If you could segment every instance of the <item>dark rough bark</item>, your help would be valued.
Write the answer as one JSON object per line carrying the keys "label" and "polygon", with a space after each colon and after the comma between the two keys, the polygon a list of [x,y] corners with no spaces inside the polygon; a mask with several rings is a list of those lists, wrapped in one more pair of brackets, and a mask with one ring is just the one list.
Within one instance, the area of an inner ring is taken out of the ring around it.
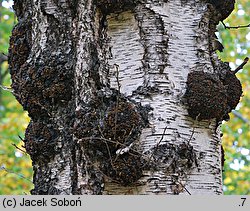
{"label": "dark rough bark", "polygon": [[218,12],[218,16],[220,21],[222,21],[228,17],[232,12],[234,10],[235,0],[208,0],[208,2],[212,4],[216,9]]}
{"label": "dark rough bark", "polygon": [[[174,2],[166,0],[157,2],[130,0],[125,1],[37,0],[16,0],[14,6],[18,19],[18,23],[13,30],[10,41],[9,62],[15,97],[29,113],[31,120],[25,134],[25,147],[33,162],[34,176],[34,187],[31,194],[99,194],[126,193],[135,194],[158,193],[179,194],[185,191],[184,184],[188,179],[189,173],[193,171],[194,182],[201,169],[201,177],[211,176],[214,180],[209,183],[209,188],[213,187],[212,193],[221,194],[220,164],[207,169],[201,165],[212,166],[215,159],[220,159],[220,144],[213,124],[209,122],[195,123],[197,128],[209,135],[204,135],[211,143],[211,148],[203,150],[198,142],[191,145],[190,130],[192,122],[181,102],[182,88],[186,86],[184,76],[189,70],[189,62],[184,59],[180,62],[175,59],[189,53],[189,49],[196,49],[192,57],[188,58],[190,62],[197,64],[195,56],[201,61],[198,66],[217,74],[223,63],[212,57],[215,51],[213,43],[216,24],[230,13],[231,7],[224,13],[218,8],[221,4],[211,1],[205,12],[202,9],[207,1],[178,1],[176,10],[183,12],[185,6],[192,11],[204,13],[195,23],[194,29],[203,33],[197,35],[185,33],[186,38],[196,37],[196,41],[187,44],[181,40],[179,45],[176,41],[180,31],[185,29],[170,17],[175,13],[169,14],[162,8],[174,7]],[[226,106],[236,107],[237,101],[228,97],[233,93],[239,98],[240,93],[232,89],[222,90],[233,80],[241,88],[234,76],[225,74],[218,80],[206,75],[201,75],[209,82],[214,81],[220,91],[216,97],[226,96],[226,100],[218,113],[209,115],[204,119],[220,118],[229,112],[223,112]],[[193,112],[189,115],[194,118],[200,113]],[[176,63],[172,63],[169,58],[170,54]],[[197,88],[190,87],[189,94]],[[204,190],[202,185],[195,189]],[[196,103],[197,99],[189,98]],[[167,48],[172,44],[171,51]],[[196,43],[194,47],[189,45]]]}
{"label": "dark rough bark", "polygon": [[[228,65],[225,66],[226,70],[221,70],[220,75],[208,73],[205,73],[201,71],[193,72],[189,74],[187,82],[187,90],[185,96],[187,99],[189,115],[193,118],[198,120],[216,118],[217,121],[228,120],[228,115],[237,105],[243,92],[242,87],[240,82],[235,75],[231,70]],[[225,75],[222,75],[223,71],[225,71]]]}
{"label": "dark rough bark", "polygon": [[[53,187],[53,183],[57,178],[51,175],[53,166],[49,164],[57,155],[64,161],[64,153],[69,154],[70,167],[74,170],[74,155],[75,145],[73,141],[71,130],[74,119],[74,74],[73,70],[75,49],[72,32],[72,15],[75,11],[68,9],[64,9],[62,5],[58,2],[58,9],[60,13],[61,17],[56,17],[47,10],[47,1],[41,1],[39,6],[36,1],[15,1],[14,8],[18,18],[18,24],[14,27],[10,41],[9,58],[10,71],[13,83],[14,94],[25,110],[29,111],[29,115],[32,119],[27,129],[25,137],[25,146],[27,151],[31,156],[33,162],[35,187],[31,194],[57,194],[62,191]],[[45,31],[46,40],[42,49],[36,46],[36,42],[39,42],[38,37],[34,37],[34,33],[39,34],[39,20],[46,17],[50,26]],[[66,161],[57,164],[58,169],[63,169],[65,165]],[[68,4],[66,8],[70,8]]]}

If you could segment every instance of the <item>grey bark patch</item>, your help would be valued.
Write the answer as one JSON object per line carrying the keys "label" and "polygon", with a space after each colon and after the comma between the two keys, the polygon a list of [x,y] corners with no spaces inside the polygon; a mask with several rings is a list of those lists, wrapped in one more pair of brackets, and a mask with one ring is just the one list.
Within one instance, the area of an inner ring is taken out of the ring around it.
{"label": "grey bark patch", "polygon": [[[136,7],[136,12],[135,16],[138,23],[141,40],[144,48],[144,55],[142,61],[144,68],[145,74],[159,74],[157,73],[163,74],[164,70],[168,63],[168,52],[167,52],[169,36],[164,26],[164,22],[161,16],[150,9],[140,5],[140,6]],[[154,41],[152,41],[151,37],[154,37]],[[146,85],[148,82],[146,80]]]}
{"label": "grey bark patch", "polygon": [[153,154],[152,155],[151,163],[148,165],[150,166],[157,169],[161,166],[165,165],[165,172],[166,174],[177,173],[180,175],[186,174],[192,167],[197,167],[197,157],[195,151],[192,146],[188,143],[182,142],[184,143],[178,144],[180,145],[168,144],[162,144],[152,149]]}
{"label": "grey bark patch", "polygon": [[147,162],[147,166],[144,165],[144,169],[154,169],[151,171],[156,171],[164,167],[164,173],[166,176],[170,176],[171,180],[171,184],[170,186],[173,193],[177,195],[184,191],[186,191],[190,194],[188,190],[184,187],[187,180],[187,176],[191,170],[199,166],[197,153],[194,149],[189,143],[183,142],[178,145],[172,144],[171,143],[163,144],[157,146],[152,149],[152,154],[151,154],[149,162]]}

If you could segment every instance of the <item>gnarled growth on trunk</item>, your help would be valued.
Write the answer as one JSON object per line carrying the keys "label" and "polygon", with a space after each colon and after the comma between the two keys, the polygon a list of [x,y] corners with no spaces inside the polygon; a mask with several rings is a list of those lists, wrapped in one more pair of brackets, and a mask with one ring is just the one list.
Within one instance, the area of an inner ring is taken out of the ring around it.
{"label": "gnarled growth on trunk", "polygon": [[[225,64],[218,59],[215,51],[222,48],[215,35],[216,25],[233,10],[234,1],[228,1],[221,7],[223,1],[189,0],[167,0],[153,1],[149,0],[103,1],[91,0],[87,1],[17,0],[14,6],[18,19],[18,23],[13,30],[9,50],[9,62],[15,96],[29,114],[31,120],[25,135],[25,146],[33,161],[34,177],[34,187],[31,194],[212,194],[222,194],[221,145],[217,122],[235,107],[242,92],[237,92],[234,99],[229,97],[236,91],[227,86],[232,80],[241,88],[235,77],[226,72],[221,71],[221,67]],[[213,102],[219,109],[214,113],[203,113],[202,105],[197,112],[197,106],[201,101],[207,103]],[[202,91],[207,98],[203,100],[193,94]],[[225,99],[219,104],[213,97]],[[207,88],[212,85],[209,95]],[[200,80],[198,84],[193,81]]]}

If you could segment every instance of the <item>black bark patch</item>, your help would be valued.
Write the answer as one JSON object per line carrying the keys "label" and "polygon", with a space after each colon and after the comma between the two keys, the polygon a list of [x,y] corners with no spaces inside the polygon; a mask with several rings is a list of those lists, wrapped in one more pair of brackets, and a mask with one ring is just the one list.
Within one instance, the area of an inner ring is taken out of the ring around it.
{"label": "black bark patch", "polygon": [[48,165],[47,163],[39,163],[39,165],[34,165],[33,168],[34,172],[33,179],[33,183],[35,184],[34,189],[33,189],[30,191],[32,195],[58,195],[62,193],[62,190],[60,190],[54,187],[54,185],[57,181],[57,179],[51,179],[51,169]]}
{"label": "black bark patch", "polygon": [[212,4],[215,8],[219,14],[219,21],[222,21],[228,17],[232,12],[234,10],[235,0],[208,0],[208,3]]}
{"label": "black bark patch", "polygon": [[242,87],[240,82],[235,75],[230,69],[226,69],[219,74],[206,73],[201,71],[192,72],[188,74],[187,85],[187,89],[185,94],[185,98],[187,99],[188,108],[188,112],[191,117],[198,120],[211,119],[215,118],[219,121],[223,120],[228,118],[228,113],[238,105],[242,92]]}
{"label": "black bark patch", "polygon": [[143,164],[142,160],[138,154],[137,156],[125,154],[117,158],[115,157],[110,160],[110,162],[104,162],[102,163],[100,168],[103,173],[107,176],[114,180],[114,181],[119,183],[125,186],[128,186],[136,182],[142,175],[142,170]]}
{"label": "black bark patch", "polygon": [[119,13],[128,10],[133,10],[136,5],[138,1],[139,0],[97,0],[96,3],[97,8],[101,10],[103,14],[105,14],[107,15],[111,13]]}
{"label": "black bark patch", "polygon": [[103,174],[99,171],[93,168],[94,167],[89,167],[87,170],[88,173],[90,178],[89,179],[88,181],[90,189],[93,191],[93,195],[101,195],[103,191],[104,187],[104,181]]}
{"label": "black bark patch", "polygon": [[78,1],[80,0],[67,0],[67,1],[72,12],[71,14],[73,18],[75,18],[77,14],[78,4],[79,4]]}
{"label": "black bark patch", "polygon": [[52,56],[48,58],[52,59],[46,63],[43,61],[38,61],[33,64],[26,63],[22,65],[19,71],[12,73],[13,82],[12,87],[14,90],[14,94],[19,102],[22,104],[23,108],[29,112],[29,116],[35,119],[42,118],[47,118],[49,112],[59,106],[66,106],[71,99],[72,95],[72,89],[74,85],[72,72],[70,71],[71,67],[67,60],[61,60]]}
{"label": "black bark patch", "polygon": [[205,119],[210,119],[214,118],[219,119],[225,115],[227,108],[227,96],[226,91],[222,82],[220,81],[218,76],[214,74],[201,72],[202,71],[198,71],[189,73],[187,81],[187,89],[185,95],[187,100],[188,108],[188,112],[190,116],[194,119],[202,120]]}
{"label": "black bark patch", "polygon": [[29,12],[25,12],[25,11],[29,11],[31,6],[31,2],[28,0],[14,0],[14,3],[13,8],[18,19],[19,20],[25,18],[31,14]]}
{"label": "black bark patch", "polygon": [[25,147],[26,151],[30,154],[31,158],[33,161],[44,162],[49,162],[50,159],[53,158],[57,151],[56,146],[57,146],[57,142],[59,138],[59,131],[53,128],[52,125],[43,123],[44,122],[35,122],[31,121],[28,126],[26,130],[24,144],[25,142]]}
{"label": "black bark patch", "polygon": [[232,71],[227,71],[225,78],[222,81],[224,86],[225,86],[227,93],[227,102],[231,110],[234,109],[235,109],[239,102],[243,92],[242,90],[242,86],[239,80],[236,76]]}
{"label": "black bark patch", "polygon": [[226,160],[225,157],[225,152],[223,147],[221,144],[221,163],[222,171],[224,171],[224,164]]}
{"label": "black bark patch", "polygon": [[96,88],[99,89],[101,88],[100,77],[99,73],[100,61],[98,57],[98,53],[96,44],[92,43],[89,43],[89,47],[88,47],[90,51],[90,54],[91,58],[89,66],[90,66],[90,78],[94,81],[95,85]]}
{"label": "black bark patch", "polygon": [[20,71],[20,70],[22,66],[26,61],[28,57],[30,52],[32,39],[31,32],[31,21],[23,20],[22,20],[14,27],[12,31],[12,35],[10,38],[10,42],[8,58],[10,73],[12,75]]}
{"label": "black bark patch", "polygon": [[113,89],[112,94],[108,96],[101,94],[87,106],[83,109],[76,112],[77,121],[75,121],[73,133],[79,139],[83,140],[81,144],[88,158],[92,160],[93,163],[99,163],[99,169],[107,176],[123,185],[129,185],[141,177],[142,168],[141,161],[141,156],[138,152],[139,139],[142,129],[148,125],[147,114],[148,116],[148,109],[135,102],[134,102],[123,96]]}

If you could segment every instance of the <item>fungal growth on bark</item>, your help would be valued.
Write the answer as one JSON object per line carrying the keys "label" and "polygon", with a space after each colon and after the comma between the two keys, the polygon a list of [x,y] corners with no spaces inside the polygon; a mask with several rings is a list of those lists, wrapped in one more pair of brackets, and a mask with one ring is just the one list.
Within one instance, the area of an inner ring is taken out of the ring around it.
{"label": "fungal growth on bark", "polygon": [[218,20],[221,21],[222,21],[228,17],[232,12],[234,10],[235,0],[208,0],[208,2],[214,6],[218,12]]}
{"label": "fungal growth on bark", "polygon": [[139,139],[142,129],[148,125],[147,115],[148,109],[137,103],[131,101],[127,98],[123,96],[117,91],[113,90],[112,94],[108,97],[100,93],[98,98],[89,105],[89,109],[77,111],[76,115],[77,121],[74,126],[74,133],[77,138],[84,140],[81,145],[85,150],[92,163],[98,163],[98,169],[105,175],[113,181],[125,185],[130,185],[137,181],[142,175],[142,171],[143,161],[142,156],[140,153],[140,147]]}
{"label": "fungal growth on bark", "polygon": [[220,64],[217,68],[216,73],[209,73],[198,71],[190,72],[188,75],[186,92],[184,98],[186,98],[188,107],[188,112],[191,117],[198,120],[211,119],[216,118],[218,121],[230,119],[228,114],[236,107],[240,100],[242,93],[242,88],[241,84],[239,80],[235,75],[239,69],[243,68],[244,64],[246,64],[249,58],[246,58],[242,65],[233,72],[227,63],[220,62]]}
{"label": "fungal growth on bark", "polygon": [[[217,121],[228,120],[229,118],[229,113],[236,107],[240,100],[242,93],[242,87],[238,78],[236,77],[237,69],[242,69],[246,61],[234,71],[232,71],[227,62],[223,62],[217,58],[215,50],[223,51],[224,47],[217,39],[215,33],[217,30],[216,28],[219,22],[222,21],[228,17],[234,9],[235,0],[218,1],[212,0],[207,1],[207,7],[210,12],[209,20],[207,22],[209,29],[209,57],[213,68],[213,72],[208,71],[208,72],[200,70],[192,70],[188,75],[186,92],[184,96],[186,100],[188,108],[188,113],[193,119],[202,120],[206,120],[215,118]],[[203,55],[202,45],[197,53]],[[202,24],[206,23],[206,19],[201,24],[200,30],[202,30]]]}
{"label": "fungal growth on bark", "polygon": [[139,154],[135,155],[127,154],[127,153],[118,157],[117,156],[110,158],[114,161],[110,160],[110,162],[103,162],[100,167],[101,171],[112,180],[124,186],[127,186],[132,185],[142,177],[143,164],[143,160],[140,156]]}
{"label": "fungal growth on bark", "polygon": [[106,15],[115,12],[117,13],[131,9],[133,9],[138,1],[139,0],[97,0],[96,4],[98,8],[99,9],[103,12],[102,13]]}
{"label": "fungal growth on bark", "polygon": [[224,116],[227,108],[227,102],[226,91],[222,83],[217,75],[209,73],[206,73],[199,71],[189,73],[187,81],[187,88],[185,96],[187,98],[188,108],[188,112],[190,116],[194,119],[202,120],[205,119],[212,119],[214,118],[219,119]]}
{"label": "fungal growth on bark", "polygon": [[54,156],[59,149],[57,149],[57,143],[59,140],[59,131],[54,129],[52,125],[50,124],[46,124],[42,122],[35,122],[31,121],[28,126],[26,130],[26,134],[24,142],[25,144],[25,148],[27,152],[31,157],[33,161],[40,161],[38,160],[48,161]]}

